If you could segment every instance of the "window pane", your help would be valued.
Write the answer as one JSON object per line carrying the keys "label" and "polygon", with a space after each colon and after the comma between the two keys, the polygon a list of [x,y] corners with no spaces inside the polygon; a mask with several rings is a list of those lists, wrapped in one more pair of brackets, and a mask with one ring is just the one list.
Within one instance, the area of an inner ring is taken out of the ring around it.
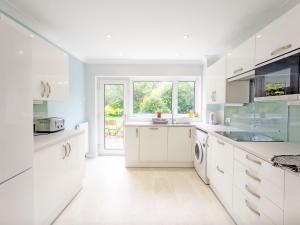
{"label": "window pane", "polygon": [[171,113],[172,105],[172,82],[133,82],[133,113],[155,113],[159,111],[165,113]]}
{"label": "window pane", "polygon": [[192,82],[186,81],[182,82],[178,82],[178,112],[179,114],[183,114],[187,113],[191,111],[195,112],[195,82],[191,81]]}

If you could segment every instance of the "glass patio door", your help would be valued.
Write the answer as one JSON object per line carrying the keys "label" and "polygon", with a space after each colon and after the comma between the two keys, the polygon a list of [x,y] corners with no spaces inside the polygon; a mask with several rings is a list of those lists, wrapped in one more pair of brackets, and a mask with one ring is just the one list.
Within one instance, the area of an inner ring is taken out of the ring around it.
{"label": "glass patio door", "polygon": [[119,154],[123,153],[124,135],[124,119],[125,109],[124,104],[125,82],[115,80],[111,81],[105,80],[100,82],[100,108],[99,106],[100,124],[99,128],[100,130],[100,154],[108,155],[113,154]]}

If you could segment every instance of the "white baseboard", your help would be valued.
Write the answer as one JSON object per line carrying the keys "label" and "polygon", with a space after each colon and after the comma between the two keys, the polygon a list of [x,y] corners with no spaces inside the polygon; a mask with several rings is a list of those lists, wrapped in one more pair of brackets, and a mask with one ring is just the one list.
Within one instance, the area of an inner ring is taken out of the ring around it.
{"label": "white baseboard", "polygon": [[160,167],[164,168],[173,167],[177,168],[175,167],[181,168],[179,167],[186,168],[190,168],[194,167],[194,166],[193,162],[126,162],[126,167]]}

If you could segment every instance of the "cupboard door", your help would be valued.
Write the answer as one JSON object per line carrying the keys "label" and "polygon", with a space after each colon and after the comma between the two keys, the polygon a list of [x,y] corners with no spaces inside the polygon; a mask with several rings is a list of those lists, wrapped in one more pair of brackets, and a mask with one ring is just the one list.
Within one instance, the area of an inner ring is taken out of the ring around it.
{"label": "cupboard door", "polygon": [[125,142],[126,162],[134,162],[139,160],[139,134],[140,132],[138,127],[125,127]]}
{"label": "cupboard door", "polygon": [[143,161],[167,161],[167,139],[168,137],[167,132],[167,128],[165,127],[144,127],[140,128],[140,160]]}
{"label": "cupboard door", "polygon": [[65,201],[66,195],[66,187],[69,187],[68,180],[69,172],[68,174],[66,159],[67,161],[67,152],[65,143],[61,142],[46,149],[42,149],[34,153],[34,181],[35,221],[37,225],[42,224],[50,224],[56,217],[59,213],[65,206],[61,202]]}
{"label": "cupboard door", "polygon": [[286,171],[285,174],[285,192],[284,213],[284,224],[287,225],[298,225],[300,220],[299,207],[300,209],[300,197],[299,192],[300,182],[300,178],[298,174],[292,174],[292,172]]}
{"label": "cupboard door", "polygon": [[23,173],[4,183],[0,185],[0,225],[33,225],[33,183],[32,168]]}
{"label": "cupboard door", "polygon": [[25,170],[32,167],[33,141],[33,137],[32,120],[33,116],[32,107],[32,95],[29,93],[32,87],[31,72],[31,42],[29,34],[17,24],[0,14],[0,104],[0,149],[1,153],[0,162],[0,183]]}
{"label": "cupboard door", "polygon": [[191,162],[192,160],[192,146],[191,148],[192,140],[192,128],[190,127],[171,127],[169,128],[168,129],[168,161],[181,162]]}
{"label": "cupboard door", "polygon": [[258,64],[298,48],[300,47],[300,40],[299,38],[300,32],[298,28],[300,19],[300,5],[298,5],[285,14],[257,33],[256,38],[256,56],[255,63]]}
{"label": "cupboard door", "polygon": [[36,36],[32,38],[32,71],[34,79],[34,85],[33,94],[34,100],[66,100],[68,96],[69,90],[69,59],[68,55],[56,47],[47,42],[39,37]]}
{"label": "cupboard door", "polygon": [[253,36],[238,47],[234,49],[232,53],[228,55],[227,60],[227,78],[229,78],[254,69],[255,51],[255,36]]}
{"label": "cupboard door", "polygon": [[212,65],[207,69],[207,72],[204,78],[204,83],[205,93],[206,97],[205,97],[207,105],[208,104],[220,104],[225,103],[226,89],[226,79],[225,81],[226,73],[226,58],[224,57]]}

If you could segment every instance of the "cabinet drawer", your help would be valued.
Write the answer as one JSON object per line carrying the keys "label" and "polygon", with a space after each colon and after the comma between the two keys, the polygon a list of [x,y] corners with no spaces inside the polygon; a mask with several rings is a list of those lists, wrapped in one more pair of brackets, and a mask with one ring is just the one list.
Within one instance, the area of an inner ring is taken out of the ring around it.
{"label": "cabinet drawer", "polygon": [[227,143],[222,140],[215,137],[212,137],[212,145],[213,157],[216,162],[221,169],[227,174],[232,174],[233,172],[233,153],[234,147],[230,144]]}
{"label": "cabinet drawer", "polygon": [[[284,190],[279,188],[267,180],[254,173],[254,172],[240,164],[239,162],[235,161],[234,178],[234,185],[241,191],[250,198],[252,198],[257,201],[257,204],[260,204],[264,213],[272,218],[273,216],[275,220],[281,222],[283,220],[281,213],[282,215]],[[274,212],[279,212],[275,214]]]}
{"label": "cabinet drawer", "polygon": [[267,216],[262,212],[260,208],[253,200],[248,198],[245,194],[238,189],[234,187],[233,206],[233,215],[238,225],[282,225],[282,223],[275,223]]}
{"label": "cabinet drawer", "polygon": [[282,169],[274,167],[269,163],[263,160],[262,160],[257,157],[238,148],[234,148],[234,158],[246,167],[250,169],[256,174],[261,177],[266,178],[264,179],[268,180],[279,188],[282,189],[284,188],[284,172]]}

